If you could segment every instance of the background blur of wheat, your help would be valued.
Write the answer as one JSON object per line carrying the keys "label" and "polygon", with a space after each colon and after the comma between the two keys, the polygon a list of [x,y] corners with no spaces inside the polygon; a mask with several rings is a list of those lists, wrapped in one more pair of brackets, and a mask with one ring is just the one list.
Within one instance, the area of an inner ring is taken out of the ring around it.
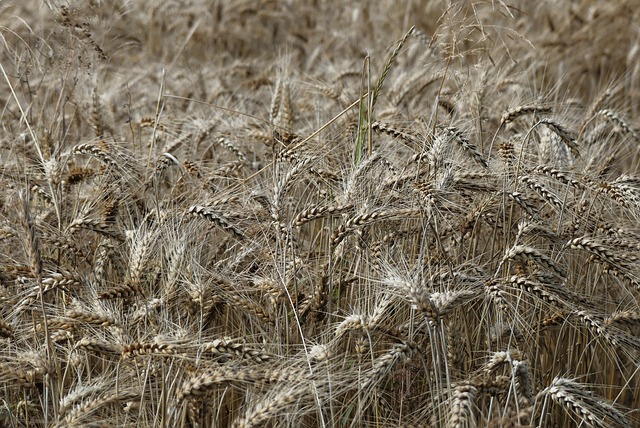
{"label": "background blur of wheat", "polygon": [[0,160],[0,427],[96,426],[167,427],[413,427],[640,426],[640,154],[640,1],[332,1],[16,1],[0,1]]}

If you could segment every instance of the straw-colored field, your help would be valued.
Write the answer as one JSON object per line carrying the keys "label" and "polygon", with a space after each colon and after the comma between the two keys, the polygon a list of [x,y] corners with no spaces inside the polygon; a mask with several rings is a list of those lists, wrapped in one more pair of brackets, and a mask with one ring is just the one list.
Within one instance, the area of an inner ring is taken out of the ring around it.
{"label": "straw-colored field", "polygon": [[186,0],[150,1],[2,0],[0,12],[0,427],[638,427],[640,420],[640,1],[551,0],[325,1]]}

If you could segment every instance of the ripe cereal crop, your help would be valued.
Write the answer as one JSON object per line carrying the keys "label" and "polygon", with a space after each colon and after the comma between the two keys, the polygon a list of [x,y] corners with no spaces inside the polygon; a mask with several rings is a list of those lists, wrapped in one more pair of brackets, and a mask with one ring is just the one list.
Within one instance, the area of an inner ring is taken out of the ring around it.
{"label": "ripe cereal crop", "polygon": [[376,2],[225,0],[111,1],[11,0],[0,3],[0,334],[0,427],[640,427],[640,5],[640,1],[417,0]]}

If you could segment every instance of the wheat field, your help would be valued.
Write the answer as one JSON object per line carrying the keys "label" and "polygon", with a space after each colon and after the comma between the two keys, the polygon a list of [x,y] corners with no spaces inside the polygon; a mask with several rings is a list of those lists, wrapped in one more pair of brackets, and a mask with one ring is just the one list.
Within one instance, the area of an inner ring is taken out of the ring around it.
{"label": "wheat field", "polygon": [[0,2],[0,181],[0,427],[639,427],[640,417],[640,1],[464,0],[353,1],[193,0],[143,1],[11,0]]}

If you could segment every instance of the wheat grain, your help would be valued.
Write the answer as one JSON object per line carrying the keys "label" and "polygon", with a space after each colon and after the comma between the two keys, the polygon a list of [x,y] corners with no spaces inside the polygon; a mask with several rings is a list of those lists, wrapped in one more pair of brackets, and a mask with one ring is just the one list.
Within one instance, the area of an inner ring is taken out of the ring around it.
{"label": "wheat grain", "polygon": [[558,135],[564,142],[570,150],[573,156],[577,158],[581,156],[576,142],[576,138],[574,135],[574,133],[566,129],[567,128],[558,122],[548,118],[544,118],[537,122],[546,126]]}
{"label": "wheat grain", "polygon": [[544,186],[534,180],[528,176],[519,176],[519,181],[524,184],[529,188],[537,193],[544,199],[553,205],[557,210],[562,210],[564,206],[563,202],[553,193]]}
{"label": "wheat grain", "polygon": [[190,214],[205,218],[220,227],[224,230],[229,232],[233,235],[239,238],[244,238],[245,236],[243,232],[230,222],[221,214],[210,208],[196,205],[190,207],[187,211]]}
{"label": "wheat grain", "polygon": [[398,363],[411,357],[415,350],[405,343],[396,345],[386,353],[375,360],[371,369],[365,375],[360,387],[361,389],[366,390],[378,384]]}
{"label": "wheat grain", "polygon": [[474,426],[476,423],[473,410],[473,404],[477,395],[477,390],[474,386],[466,384],[463,384],[454,386],[451,396],[451,401],[449,414],[449,418],[447,424],[447,428],[460,428]]}
{"label": "wheat grain", "polygon": [[537,113],[548,113],[552,110],[548,107],[540,105],[524,105],[505,111],[501,117],[501,125],[507,124],[524,115],[532,114]]}
{"label": "wheat grain", "polygon": [[93,338],[84,337],[79,341],[75,344],[75,348],[91,351],[108,355],[113,355],[121,353],[121,346],[114,344],[109,343],[105,341]]}
{"label": "wheat grain", "polygon": [[556,377],[549,386],[538,394],[540,396],[548,396],[562,406],[571,411],[576,413],[580,419],[590,426],[599,427],[617,426],[622,427],[628,427],[630,426],[623,414],[612,405],[595,396],[587,390],[580,384],[570,379],[560,377]]}
{"label": "wheat grain", "polygon": [[240,418],[234,421],[232,427],[237,428],[247,428],[259,426],[263,426],[265,422],[275,417],[282,416],[282,413],[291,413],[292,407],[295,403],[303,399],[306,392],[307,388],[297,388],[293,387],[284,389],[265,400],[259,402],[252,407]]}

